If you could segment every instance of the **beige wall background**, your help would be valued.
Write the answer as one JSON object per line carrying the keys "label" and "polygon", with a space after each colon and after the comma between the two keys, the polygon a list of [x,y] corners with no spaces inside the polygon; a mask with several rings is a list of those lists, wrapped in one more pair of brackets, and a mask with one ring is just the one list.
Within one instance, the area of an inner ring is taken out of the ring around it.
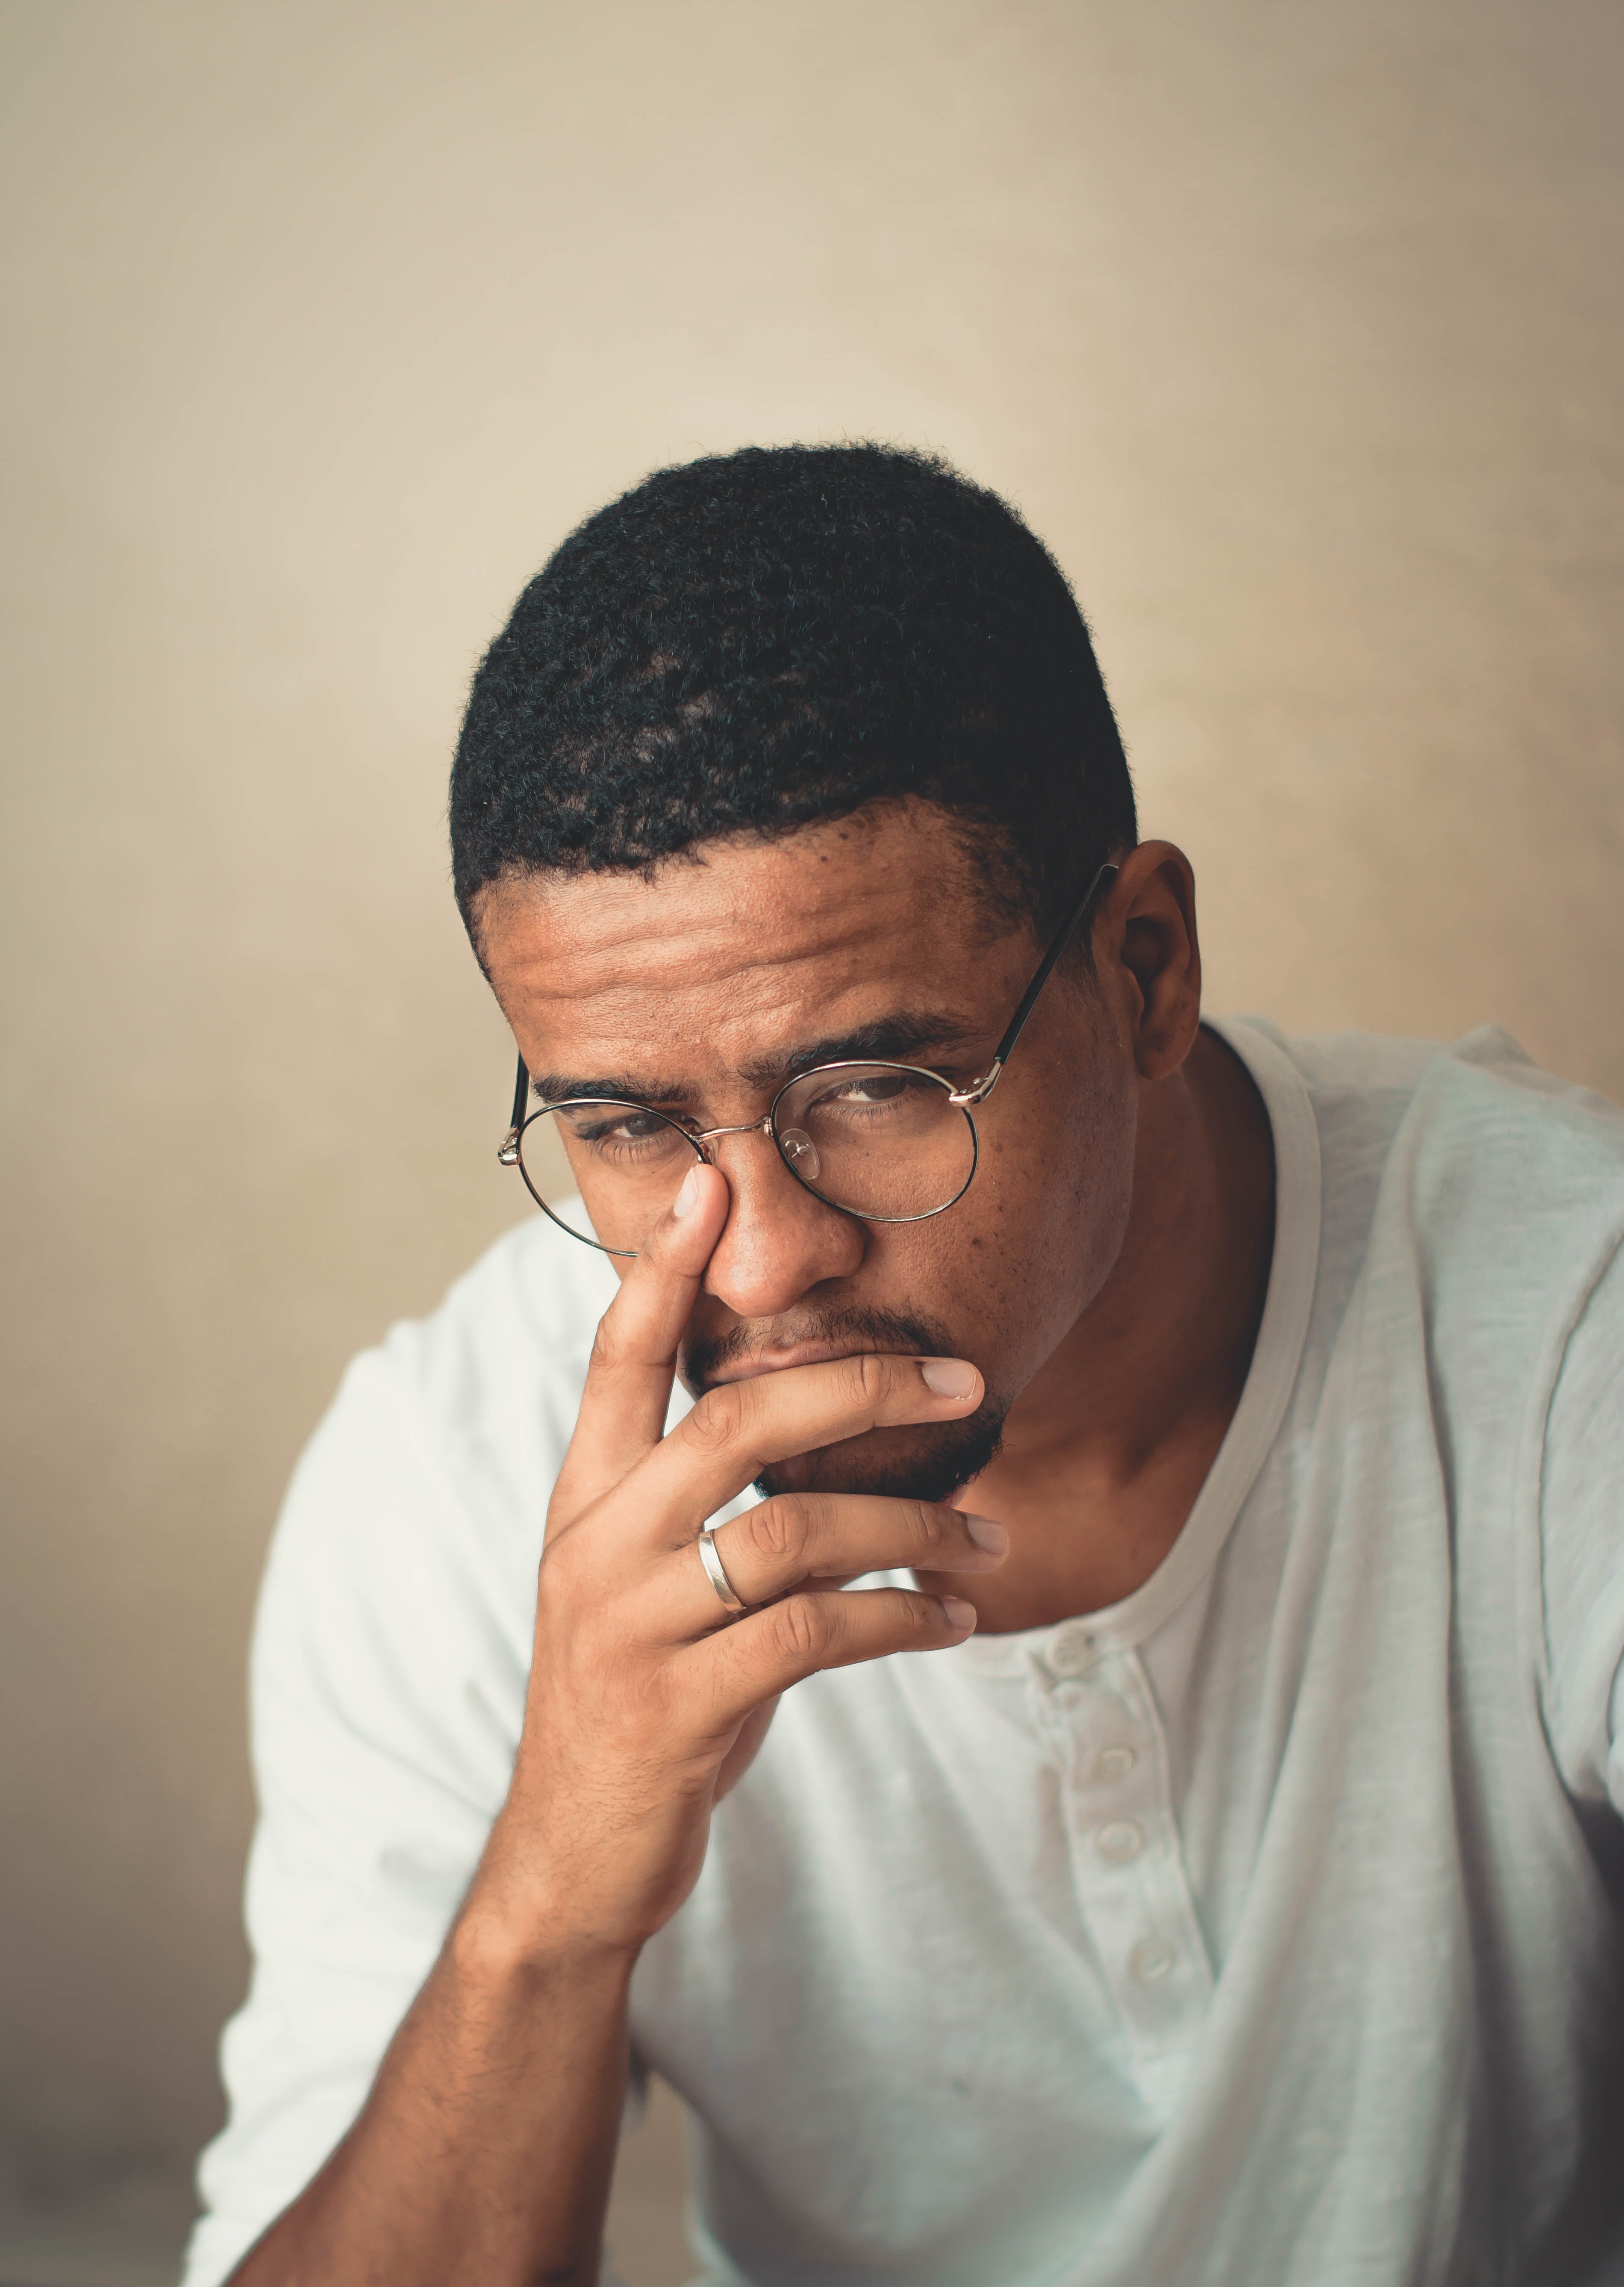
{"label": "beige wall background", "polygon": [[579,516],[657,463],[744,441],[865,433],[932,445],[1016,499],[1068,567],[1091,617],[1138,772],[1147,827],[1184,841],[1202,879],[1212,998],[1301,1025],[1449,1034],[1497,1017],[1557,1070],[1624,1094],[1624,779],[1620,754],[1620,14],[1603,0],[540,0],[15,1],[4,23],[8,488],[5,827],[5,1573],[0,1608],[0,2236],[17,2278],[157,2280],[185,2217],[190,2155],[217,2119],[213,2039],[244,1978],[236,1905],[250,1808],[241,1716],[243,1645],[280,1484],[349,1352],[436,1295],[520,1206],[493,1160],[510,1073],[505,1037],[461,940],[445,882],[443,779],[467,677],[523,581]]}

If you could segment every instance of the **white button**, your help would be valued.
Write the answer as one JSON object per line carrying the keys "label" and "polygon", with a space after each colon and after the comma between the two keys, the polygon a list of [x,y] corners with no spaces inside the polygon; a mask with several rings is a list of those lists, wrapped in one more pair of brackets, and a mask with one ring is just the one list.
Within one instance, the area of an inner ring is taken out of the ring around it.
{"label": "white button", "polygon": [[1137,1759],[1135,1751],[1127,1745],[1113,1745],[1101,1750],[1094,1762],[1093,1776],[1100,1784],[1113,1784],[1125,1778],[1134,1768]]}
{"label": "white button", "polygon": [[1101,1854],[1114,1862],[1125,1863],[1136,1857],[1143,1845],[1144,1839],[1140,1827],[1130,1821],[1114,1821],[1099,1830],[1097,1843]]}
{"label": "white button", "polygon": [[1172,1947],[1161,1938],[1152,1938],[1141,1942],[1133,1948],[1129,1957],[1129,1967],[1134,1977],[1141,1982],[1155,1982],[1167,1974],[1173,1967],[1176,1958]]}
{"label": "white button", "polygon": [[1093,1640],[1086,1628],[1076,1625],[1060,1629],[1051,1640],[1045,1655],[1045,1662],[1051,1672],[1059,1676],[1074,1676],[1082,1673],[1093,1663]]}

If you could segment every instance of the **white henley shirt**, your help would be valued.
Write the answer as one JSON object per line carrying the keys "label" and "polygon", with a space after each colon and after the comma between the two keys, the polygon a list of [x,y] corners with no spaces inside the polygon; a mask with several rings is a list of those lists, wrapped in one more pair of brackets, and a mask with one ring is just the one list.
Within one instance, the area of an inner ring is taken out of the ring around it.
{"label": "white henley shirt", "polygon": [[[698,1889],[643,1955],[634,1984],[634,2053],[685,2097],[697,2120],[696,2265],[707,2287],[1592,2287],[1624,2281],[1624,1113],[1534,1069],[1503,1033],[1483,1030],[1451,1048],[1358,1036],[1295,1040],[1257,1019],[1220,1024],[1264,1095],[1278,1157],[1277,1238],[1261,1337],[1234,1423],[1178,1541],[1151,1579],[1120,1604],[1045,1627],[819,1675],[786,1696],[750,1775],[719,1809]],[[358,2112],[387,2042],[435,1957],[508,1785],[523,1712],[542,1515],[572,1427],[611,1268],[539,1216],[494,1246],[434,1314],[355,1360],[296,1473],[270,1558],[254,1651],[254,1739],[263,1809],[248,1883],[254,1985],[223,2044],[231,2121],[208,2154],[185,2287],[213,2287],[311,2175]]]}

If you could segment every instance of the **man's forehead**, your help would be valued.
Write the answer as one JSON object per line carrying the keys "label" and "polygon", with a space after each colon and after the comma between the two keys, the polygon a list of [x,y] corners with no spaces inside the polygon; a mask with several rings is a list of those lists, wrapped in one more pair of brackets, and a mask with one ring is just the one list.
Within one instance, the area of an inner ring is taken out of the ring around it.
{"label": "man's forehead", "polygon": [[[482,932],[493,982],[534,1070],[609,1074],[632,1069],[674,1079],[693,1063],[761,1072],[805,1044],[888,1024],[898,1042],[938,1046],[973,1028],[988,985],[987,916],[965,859],[948,836],[850,820],[764,843],[714,844],[640,874],[553,876],[505,884],[488,898]],[[879,1045],[861,1053],[906,1056],[912,1049]],[[1013,930],[1005,952],[1019,965],[1022,934]]]}
{"label": "man's forehead", "polygon": [[635,986],[670,992],[693,983],[724,988],[733,976],[781,973],[784,993],[805,992],[807,967],[837,970],[844,961],[895,962],[900,973],[984,946],[989,934],[988,911],[972,866],[936,811],[918,819],[894,813],[829,822],[769,840],[735,838],[698,846],[640,873],[522,875],[492,886],[480,903],[481,936],[488,967],[504,1004],[517,985],[569,999]]}
{"label": "man's forehead", "polygon": [[978,994],[966,975],[962,993],[903,943],[891,961],[861,957],[865,948],[855,941],[793,962],[775,960],[769,946],[753,953],[730,946],[713,962],[692,964],[683,960],[684,943],[667,944],[649,961],[593,990],[558,990],[569,972],[545,971],[505,1003],[531,1065],[548,1098],[578,1094],[627,1095],[649,1101],[685,1101],[701,1080],[725,1074],[760,1088],[772,1087],[813,1064],[858,1058],[907,1062],[950,1052],[987,1029],[977,1012]]}

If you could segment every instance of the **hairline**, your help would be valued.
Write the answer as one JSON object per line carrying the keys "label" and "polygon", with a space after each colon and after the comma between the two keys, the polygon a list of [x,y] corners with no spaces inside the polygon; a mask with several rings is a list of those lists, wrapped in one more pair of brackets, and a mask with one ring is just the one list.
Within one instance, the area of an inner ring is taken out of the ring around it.
{"label": "hairline", "polygon": [[[835,806],[814,818],[781,825],[745,825],[699,836],[651,859],[544,866],[510,859],[471,891],[462,914],[466,931],[482,973],[492,981],[483,938],[485,908],[493,894],[526,884],[583,883],[588,876],[635,877],[650,885],[666,869],[679,864],[704,864],[708,851],[785,843],[848,819],[890,813],[930,812],[942,819],[966,869],[977,908],[991,936],[1021,927],[1041,954],[1049,945],[1035,889],[1024,879],[1010,830],[964,806],[951,804],[928,794],[884,793],[847,806]],[[1059,966],[1078,975],[1094,973],[1089,930],[1076,932]]]}

